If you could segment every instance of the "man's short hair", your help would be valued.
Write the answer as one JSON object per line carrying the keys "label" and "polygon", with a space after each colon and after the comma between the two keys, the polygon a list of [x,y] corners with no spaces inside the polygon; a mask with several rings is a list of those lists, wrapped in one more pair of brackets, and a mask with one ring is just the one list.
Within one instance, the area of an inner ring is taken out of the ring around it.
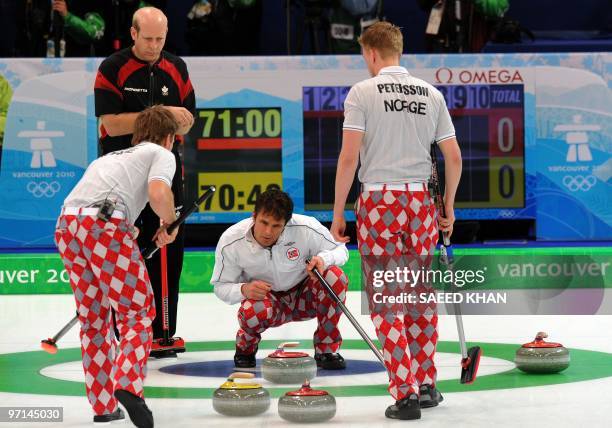
{"label": "man's short hair", "polygon": [[403,51],[403,37],[400,28],[388,22],[379,21],[372,25],[365,30],[358,40],[361,46],[371,49],[376,49],[384,59],[394,56],[400,56]]}
{"label": "man's short hair", "polygon": [[140,24],[136,16],[136,14],[135,13],[132,19],[132,27],[136,30],[137,34],[140,30]]}
{"label": "man's short hair", "polygon": [[178,125],[172,113],[167,109],[160,105],[156,105],[143,110],[137,117],[134,126],[134,131],[131,144],[136,145],[144,141],[146,141],[161,145],[169,135],[174,136],[178,129]]}
{"label": "man's short hair", "polygon": [[277,220],[284,219],[286,224],[291,219],[293,211],[293,202],[288,194],[278,189],[270,189],[263,192],[257,197],[254,210],[255,214],[263,213],[271,215]]}

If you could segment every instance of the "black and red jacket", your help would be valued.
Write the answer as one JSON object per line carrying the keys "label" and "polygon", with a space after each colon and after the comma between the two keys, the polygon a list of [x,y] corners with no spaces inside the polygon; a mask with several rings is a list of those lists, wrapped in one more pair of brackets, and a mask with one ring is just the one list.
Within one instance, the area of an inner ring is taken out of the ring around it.
{"label": "black and red jacket", "polygon": [[[117,52],[105,59],[100,65],[95,82],[95,113],[97,117],[107,114],[113,114],[139,112],[150,106],[157,104],[184,107],[195,115],[195,96],[185,62],[180,58],[165,51],[162,52],[158,61],[152,65],[137,58],[130,47]],[[130,147],[132,134],[114,137],[109,136],[102,125],[100,131],[100,142],[103,153]]]}

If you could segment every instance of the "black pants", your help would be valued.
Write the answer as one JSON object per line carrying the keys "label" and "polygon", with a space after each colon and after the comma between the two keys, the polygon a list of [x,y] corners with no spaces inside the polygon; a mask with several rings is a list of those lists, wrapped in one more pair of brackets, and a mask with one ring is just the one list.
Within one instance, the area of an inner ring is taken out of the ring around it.
{"label": "black pants", "polygon": [[[167,246],[168,315],[169,337],[172,337],[176,331],[177,310],[179,293],[179,282],[183,264],[184,244],[184,228],[180,227],[176,240],[171,244]],[[161,262],[161,251],[157,251],[151,259],[145,260],[155,299],[156,316],[152,324],[154,339],[163,337],[163,320]],[[141,214],[139,218],[138,226],[141,231],[138,239],[139,247],[142,249],[146,248],[151,241],[153,235],[159,226],[159,218],[148,204]]]}
{"label": "black pants", "polygon": [[[179,283],[183,265],[184,243],[184,224],[179,230],[176,240],[171,244],[167,246],[168,305],[169,338],[173,336],[176,332],[177,311],[179,292]],[[151,283],[155,299],[156,316],[152,324],[154,339],[163,338],[163,319],[161,265],[160,250],[155,255],[145,262]],[[153,236],[159,227],[160,223],[159,217],[154,213],[148,203],[134,224],[141,230],[138,239],[139,249],[144,250],[149,244]],[[175,143],[172,151],[176,161],[176,169],[172,184],[172,190],[174,197],[175,209],[183,211],[183,187],[182,168],[177,148],[179,143]],[[103,149],[104,154],[113,151]],[[119,338],[119,334],[115,328],[116,337]]]}

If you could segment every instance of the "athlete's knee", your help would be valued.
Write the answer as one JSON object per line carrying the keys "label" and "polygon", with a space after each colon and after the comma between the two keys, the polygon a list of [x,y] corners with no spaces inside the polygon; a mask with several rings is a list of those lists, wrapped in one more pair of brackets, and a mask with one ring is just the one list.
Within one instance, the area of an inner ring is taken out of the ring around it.
{"label": "athlete's knee", "polygon": [[273,306],[271,300],[266,298],[261,300],[246,299],[242,302],[238,312],[238,320],[241,328],[253,328],[255,323],[259,323],[269,321],[273,318]]}
{"label": "athlete's knee", "polygon": [[345,295],[348,288],[348,279],[346,275],[343,270],[339,267],[334,265],[329,267],[324,273],[324,277],[331,286],[335,293],[343,300]]}

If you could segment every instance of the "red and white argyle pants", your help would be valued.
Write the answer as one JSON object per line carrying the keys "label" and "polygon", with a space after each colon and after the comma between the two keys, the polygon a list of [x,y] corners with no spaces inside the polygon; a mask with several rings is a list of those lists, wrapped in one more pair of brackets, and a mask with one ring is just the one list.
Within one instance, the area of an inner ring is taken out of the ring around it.
{"label": "red and white argyle pants", "polygon": [[[429,268],[438,238],[437,220],[434,200],[427,191],[400,191],[383,189],[379,191],[365,191],[361,193],[356,208],[358,246],[361,257],[364,277],[369,278],[370,261],[383,259],[394,261],[407,258],[420,263],[422,267]],[[398,311],[372,308],[370,303],[371,316],[379,341],[383,347],[383,354],[390,379],[389,392],[397,401],[413,393],[418,394],[419,386],[423,384],[435,385],[436,375],[434,356],[438,337],[437,328],[438,315],[435,305],[428,304],[425,308],[413,306],[410,310]],[[366,291],[372,289],[371,285],[365,284]]]}
{"label": "red and white argyle pants", "polygon": [[[342,342],[342,338],[337,326],[342,312],[336,303],[328,294],[318,280],[307,278],[300,293],[297,286],[290,293],[269,293],[265,299],[261,300],[246,299],[242,301],[238,314],[239,329],[236,336],[236,348],[240,353],[249,354],[254,352],[261,338],[261,333],[271,327],[276,327],[292,321],[302,321],[317,318],[318,325],[313,337],[315,353],[333,353],[337,352]],[[348,285],[348,279],[342,270],[336,266],[331,266],[322,274],[341,301],[345,302]]]}
{"label": "red and white argyle pants", "polygon": [[[113,394],[116,389],[124,389],[143,398],[143,382],[146,375],[146,364],[152,341],[151,323],[155,315],[154,299],[147,272],[137,244],[134,240],[129,226],[125,221],[113,218],[107,223],[92,216],[62,215],[58,220],[55,233],[55,242],[70,279],[76,302],[79,321],[81,326],[80,335],[87,397],[96,415],[110,414],[117,409],[117,403]],[[116,322],[121,338],[117,351],[110,319],[111,305],[116,314]]]}

